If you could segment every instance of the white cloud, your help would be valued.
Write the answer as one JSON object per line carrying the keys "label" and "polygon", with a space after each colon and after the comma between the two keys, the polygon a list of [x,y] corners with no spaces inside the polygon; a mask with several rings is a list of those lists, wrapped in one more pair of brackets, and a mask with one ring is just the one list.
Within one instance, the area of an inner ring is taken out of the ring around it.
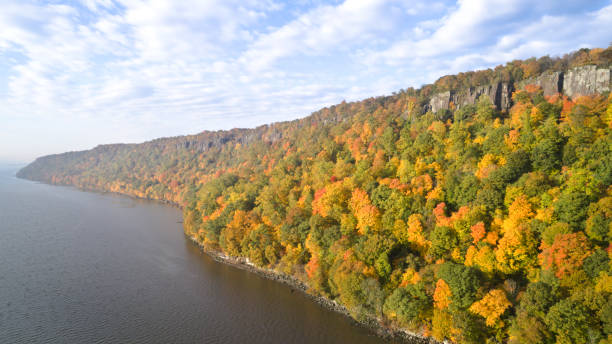
{"label": "white cloud", "polygon": [[[612,4],[594,11],[574,11],[574,7],[581,5],[571,1],[566,4],[560,4],[555,1],[542,1],[536,4],[530,1],[516,1],[460,0],[456,9],[450,9],[447,15],[438,19],[423,21],[414,27],[412,37],[396,41],[386,49],[379,51],[369,51],[362,56],[366,64],[382,62],[391,66],[402,66],[411,65],[413,72],[420,69],[427,70],[426,77],[413,79],[423,82],[430,82],[440,76],[473,69],[489,67],[515,59],[546,55],[556,55],[572,51],[582,47],[605,46],[609,37],[608,27],[612,27]],[[562,7],[567,6],[567,11],[550,14],[556,8]]]}
{"label": "white cloud", "polygon": [[7,135],[0,135],[0,157],[31,159],[36,155],[85,148],[101,143],[120,141],[140,141],[160,136],[194,133],[202,130],[253,126],[307,115],[323,106],[382,94],[432,81],[443,74],[489,66],[519,57],[567,52],[583,46],[608,45],[612,14],[612,5],[596,1],[585,4],[579,1],[555,2],[505,1],[463,0],[456,3],[390,0],[308,1],[280,3],[275,1],[237,0],[83,0],[58,4],[20,0],[4,0],[0,12],[0,120]]}
{"label": "white cloud", "polygon": [[370,40],[375,39],[376,35],[392,30],[399,16],[396,10],[389,6],[390,2],[383,0],[348,0],[337,6],[322,6],[302,15],[293,21],[267,34],[260,36],[241,57],[240,61],[256,72],[272,66],[279,59],[297,54],[304,55],[311,55],[322,54],[334,49],[340,50],[356,44],[363,44]]}

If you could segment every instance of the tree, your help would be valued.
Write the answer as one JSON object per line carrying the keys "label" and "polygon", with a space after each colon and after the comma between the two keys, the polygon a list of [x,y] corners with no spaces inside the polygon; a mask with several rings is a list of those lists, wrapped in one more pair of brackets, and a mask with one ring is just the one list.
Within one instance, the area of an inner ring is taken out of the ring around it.
{"label": "tree", "polygon": [[415,245],[419,248],[424,250],[429,244],[425,238],[424,232],[422,224],[422,216],[419,214],[413,214],[409,216],[407,224],[405,236],[407,242],[411,243]]}
{"label": "tree", "polygon": [[479,315],[485,318],[487,326],[503,326],[503,322],[500,322],[499,318],[512,304],[507,300],[506,295],[503,290],[497,289],[493,289],[486,294],[481,300],[476,302],[470,306],[469,310],[474,313]]}
{"label": "tree", "polygon": [[234,213],[232,221],[227,226],[220,238],[220,245],[225,251],[234,256],[241,256],[241,242],[247,233],[253,226],[253,220],[246,211],[239,210]]}
{"label": "tree", "polygon": [[391,319],[395,319],[401,324],[405,326],[416,323],[431,307],[431,299],[426,293],[423,284],[416,284],[398,288],[394,290],[386,300],[383,308],[384,314]]}
{"label": "tree", "polygon": [[478,206],[486,207],[485,208],[487,211],[492,212],[496,209],[502,208],[503,204],[503,193],[502,188],[498,186],[491,183],[487,181],[477,193],[476,198],[474,203]]}
{"label": "tree", "polygon": [[536,241],[530,227],[526,223],[534,215],[530,204],[524,195],[519,195],[510,206],[508,217],[502,223],[503,236],[500,240],[495,252],[498,263],[499,270],[508,274],[522,270],[527,271],[533,267],[536,262],[535,257],[537,252],[536,247]]}
{"label": "tree", "polygon": [[610,261],[607,253],[603,249],[599,249],[584,260],[583,268],[589,277],[594,278],[599,276],[600,272],[608,270],[610,265]]}
{"label": "tree", "polygon": [[539,141],[533,149],[531,153],[531,160],[535,169],[547,172],[549,172],[560,167],[561,157],[561,150],[558,144],[553,141],[549,139],[544,139]]}
{"label": "tree", "polygon": [[450,254],[453,248],[457,247],[458,241],[457,236],[452,228],[445,226],[436,226],[430,235],[430,239],[431,245],[428,252],[432,257],[442,258]]}
{"label": "tree", "polygon": [[377,232],[380,228],[380,211],[374,206],[371,203],[367,193],[364,190],[356,189],[352,192],[352,196],[349,203],[351,209],[357,221],[357,226],[359,233],[364,234],[369,232],[367,231],[372,231]]}
{"label": "tree", "polygon": [[442,279],[438,279],[436,283],[435,289],[433,297],[435,307],[439,309],[446,309],[450,305],[451,299],[452,294],[450,288],[446,282]]}
{"label": "tree", "polygon": [[602,321],[603,325],[603,329],[604,333],[608,334],[612,333],[612,300],[610,297],[603,307],[601,311],[600,320]]}
{"label": "tree", "polygon": [[536,317],[543,319],[546,315],[551,306],[553,306],[558,300],[559,302],[560,293],[557,287],[548,284],[543,282],[536,282],[528,285],[520,303],[520,309]]}
{"label": "tree", "polygon": [[547,343],[554,344],[554,336],[546,323],[542,320],[531,316],[525,312],[519,311],[516,317],[513,321],[508,331],[509,335],[508,343],[511,344],[534,343],[540,343],[544,344]]}
{"label": "tree", "polygon": [[477,104],[476,117],[479,121],[486,122],[490,121],[493,119],[495,108],[491,101],[489,97],[485,95],[481,95],[478,100]]}
{"label": "tree", "polygon": [[467,266],[473,266],[477,267],[482,271],[486,273],[491,274],[495,272],[498,267],[499,263],[496,258],[495,253],[491,247],[487,244],[480,244],[478,248],[472,244],[467,250],[464,264]]}
{"label": "tree", "polygon": [[348,201],[350,197],[350,190],[343,182],[339,181],[325,186],[325,187],[315,192],[314,199],[312,203],[313,214],[318,214],[324,217],[328,216],[340,220],[342,214],[347,212],[348,205]]}
{"label": "tree", "polygon": [[473,268],[453,263],[448,262],[441,265],[437,275],[447,283],[451,291],[451,307],[467,309],[475,300],[476,292],[480,285],[479,277],[477,271]]}
{"label": "tree", "polygon": [[379,255],[374,264],[377,273],[379,277],[383,280],[385,280],[390,276],[391,272],[391,265],[389,264],[388,255],[385,251]]}
{"label": "tree", "polygon": [[372,267],[377,261],[385,259],[385,255],[389,252],[393,244],[392,240],[384,235],[376,234],[365,236],[360,236],[353,247],[355,255],[359,260]]}
{"label": "tree", "polygon": [[612,231],[612,197],[604,197],[596,203],[591,204],[588,211],[589,216],[586,222],[586,233],[589,237],[591,239],[601,244],[608,244]]}
{"label": "tree", "polygon": [[569,223],[574,228],[578,229],[583,226],[583,221],[586,219],[587,211],[590,201],[589,196],[582,191],[577,190],[567,189],[560,196],[555,205],[555,214],[561,222]]}
{"label": "tree", "polygon": [[473,239],[473,243],[476,244],[485,237],[486,232],[484,223],[481,221],[476,224],[472,226],[471,225],[470,231],[471,229],[471,235]]}
{"label": "tree", "polygon": [[528,285],[526,290],[521,298],[516,317],[513,321],[509,330],[510,338],[509,342],[513,344],[517,343],[553,343],[554,336],[545,321],[546,316],[551,306],[558,302],[560,296],[557,288],[542,282],[536,282]]}
{"label": "tree", "polygon": [[251,262],[260,267],[276,263],[280,246],[273,233],[272,228],[264,224],[257,225],[245,235],[241,242],[241,252],[248,257]]}
{"label": "tree", "polygon": [[299,244],[303,245],[310,229],[309,220],[309,214],[302,208],[297,207],[290,210],[287,215],[285,220],[280,228],[280,239],[283,244],[291,244],[295,245]]}
{"label": "tree", "polygon": [[349,251],[344,256],[337,260],[331,270],[330,277],[330,281],[332,292],[338,295],[339,299],[351,312],[355,316],[359,318],[369,315],[380,316],[384,299],[384,295],[377,280],[362,273],[366,268],[364,264],[356,259]]}
{"label": "tree", "polygon": [[543,268],[554,272],[557,277],[561,279],[576,272],[582,265],[584,260],[590,256],[591,252],[588,241],[582,232],[563,234],[557,235],[552,245],[542,244],[541,248],[543,252],[538,256]]}
{"label": "tree", "polygon": [[564,344],[576,344],[587,343],[589,326],[588,310],[580,303],[568,299],[564,299],[551,307],[545,319],[546,323],[555,334],[557,343]]}

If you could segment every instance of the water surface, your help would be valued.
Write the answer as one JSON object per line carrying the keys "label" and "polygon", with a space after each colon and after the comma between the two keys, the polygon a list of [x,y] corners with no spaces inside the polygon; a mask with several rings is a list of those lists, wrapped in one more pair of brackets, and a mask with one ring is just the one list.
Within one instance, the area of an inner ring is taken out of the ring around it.
{"label": "water surface", "polygon": [[183,236],[180,210],[165,205],[113,195],[84,192],[71,188],[47,185],[18,179],[13,176],[15,171],[0,168],[0,343],[382,343],[367,331],[355,326],[346,318],[323,308],[289,287],[233,267],[214,262]]}

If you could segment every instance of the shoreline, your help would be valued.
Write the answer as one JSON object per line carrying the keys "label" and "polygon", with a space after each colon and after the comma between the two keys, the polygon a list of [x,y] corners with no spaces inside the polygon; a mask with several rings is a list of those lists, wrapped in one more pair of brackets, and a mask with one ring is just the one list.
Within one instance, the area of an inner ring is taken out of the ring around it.
{"label": "shoreline", "polygon": [[334,301],[322,296],[314,295],[308,292],[308,286],[297,278],[271,270],[262,268],[249,264],[246,258],[228,256],[220,252],[207,249],[190,236],[185,235],[185,237],[199,247],[201,251],[217,262],[238,268],[245,271],[256,274],[267,279],[284,284],[301,293],[322,307],[334,312],[338,313],[347,318],[355,325],[366,329],[372,332],[372,334],[386,341],[398,340],[404,343],[411,344],[441,344],[433,338],[427,337],[398,328],[391,328],[381,325],[377,319],[373,318],[368,318],[361,321],[352,317],[347,309],[343,306]]}
{"label": "shoreline", "polygon": [[157,199],[145,197],[141,197],[136,195],[116,191],[112,191],[100,189],[89,188],[75,185],[71,184],[61,183],[55,183],[48,181],[27,178],[25,177],[20,177],[15,174],[14,176],[15,178],[48,185],[62,187],[73,188],[80,191],[87,192],[95,193],[105,195],[113,195],[125,197],[135,200],[154,202],[160,203],[166,205],[176,208],[182,211],[183,210],[183,206],[173,201],[161,199]]}
{"label": "shoreline", "polygon": [[[207,249],[193,238],[184,234],[187,239],[199,247],[201,251],[217,262],[256,274],[264,278],[284,284],[295,290],[299,291],[308,298],[322,307],[346,317],[354,325],[368,330],[374,335],[386,341],[398,341],[409,344],[440,344],[448,342],[439,342],[434,339],[396,327],[387,327],[381,324],[378,319],[370,317],[363,320],[358,320],[351,316],[349,312],[345,307],[338,303],[325,297],[314,295],[308,292],[308,286],[303,282],[292,276],[271,270],[258,267],[249,263],[246,258],[229,256],[217,251]],[[74,188],[80,191],[114,195],[130,198],[134,200],[142,200],[156,202],[182,210],[183,208],[180,204],[167,200],[145,198],[130,194],[113,191],[92,189],[69,184],[54,183],[15,176],[18,178],[50,185]]]}

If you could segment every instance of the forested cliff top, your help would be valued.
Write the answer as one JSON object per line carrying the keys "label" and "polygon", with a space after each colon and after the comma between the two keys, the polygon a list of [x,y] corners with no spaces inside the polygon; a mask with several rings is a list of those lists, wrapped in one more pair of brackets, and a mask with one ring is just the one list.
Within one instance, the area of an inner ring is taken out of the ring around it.
{"label": "forested cliff top", "polygon": [[[44,175],[45,171],[64,166],[65,159],[72,160],[85,158],[91,160],[87,152],[111,156],[133,150],[154,150],[158,151],[175,148],[194,149],[202,152],[229,143],[247,144],[254,140],[273,143],[288,134],[284,132],[303,125],[334,123],[344,120],[346,116],[351,116],[357,107],[366,112],[382,104],[408,100],[403,115],[415,116],[430,111],[437,114],[440,110],[447,110],[475,104],[481,95],[489,97],[498,110],[508,111],[513,104],[512,93],[530,83],[541,87],[545,96],[562,93],[570,97],[581,95],[609,92],[610,88],[612,59],[612,47],[606,49],[584,49],[554,58],[546,56],[536,59],[516,60],[492,69],[474,71],[441,77],[433,84],[424,86],[419,89],[409,88],[388,96],[376,97],[348,104],[344,103],[322,109],[303,119],[260,126],[253,129],[234,129],[226,131],[206,131],[193,135],[157,139],[140,144],[114,144],[100,145],[91,150],[64,153],[41,157],[20,171],[18,176],[35,180],[51,182],[51,175]],[[80,167],[72,166],[82,172],[90,166],[86,163]]]}
{"label": "forested cliff top", "polygon": [[493,69],[442,77],[432,85],[400,91],[392,95],[327,107],[303,119],[246,129],[209,132],[136,144],[103,145],[90,150],[41,157],[20,171],[18,177],[173,202],[183,207],[185,234],[205,247],[231,256],[248,258],[253,264],[293,276],[308,285],[311,293],[331,298],[348,308],[355,318],[374,318],[384,326],[402,328],[437,339],[465,343],[612,343],[612,271],[610,265],[610,239],[612,235],[612,100],[610,93],[610,70],[612,53],[611,49],[583,49],[560,58],[545,57],[511,62]]}

